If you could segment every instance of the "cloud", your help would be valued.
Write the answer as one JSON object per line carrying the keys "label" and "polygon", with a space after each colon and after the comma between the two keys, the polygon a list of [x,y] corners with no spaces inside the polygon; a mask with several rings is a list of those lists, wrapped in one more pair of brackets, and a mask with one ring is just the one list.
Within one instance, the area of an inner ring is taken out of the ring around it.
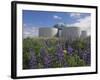
{"label": "cloud", "polygon": [[77,19],[77,21],[76,22],[72,24],[68,24],[68,26],[73,26],[80,27],[81,30],[86,30],[88,32],[88,36],[90,34],[91,30],[91,16],[88,16],[83,18]]}
{"label": "cloud", "polygon": [[56,19],[61,20],[62,18],[56,15],[54,15],[53,18]]}
{"label": "cloud", "polygon": [[81,14],[82,13],[76,13],[72,12],[74,13],[70,13],[70,17],[76,18],[80,18]]}
{"label": "cloud", "polygon": [[23,29],[23,38],[32,37],[37,37],[38,35],[38,28],[37,27],[33,27],[27,26],[25,25]]}

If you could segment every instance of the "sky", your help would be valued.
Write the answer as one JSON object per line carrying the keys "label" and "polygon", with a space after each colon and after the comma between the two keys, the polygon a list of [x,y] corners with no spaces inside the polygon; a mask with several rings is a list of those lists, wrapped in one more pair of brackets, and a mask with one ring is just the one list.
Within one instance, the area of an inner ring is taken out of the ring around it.
{"label": "sky", "polygon": [[63,23],[70,27],[73,26],[81,27],[83,29],[87,29],[88,31],[89,32],[90,32],[91,20],[91,14],[89,13],[84,13],[70,12],[58,12],[44,11],[39,11],[27,10],[23,10],[23,23],[24,31],[23,33],[24,37],[33,36],[38,36],[38,28],[41,27],[52,27],[56,24],[61,23]]}

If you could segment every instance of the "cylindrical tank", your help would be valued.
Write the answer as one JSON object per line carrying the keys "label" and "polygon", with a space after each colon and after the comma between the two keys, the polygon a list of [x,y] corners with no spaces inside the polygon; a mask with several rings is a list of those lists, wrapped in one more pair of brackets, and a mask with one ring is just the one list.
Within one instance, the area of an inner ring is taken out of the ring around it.
{"label": "cylindrical tank", "polygon": [[52,28],[48,27],[50,28],[44,27],[46,28],[39,28],[39,37],[52,37],[56,36],[58,30],[56,28]]}
{"label": "cylindrical tank", "polygon": [[66,27],[62,29],[62,38],[66,40],[75,40],[80,37],[80,28],[78,27]]}
{"label": "cylindrical tank", "polygon": [[87,31],[83,30],[85,31],[81,31],[81,38],[86,38],[87,36]]}

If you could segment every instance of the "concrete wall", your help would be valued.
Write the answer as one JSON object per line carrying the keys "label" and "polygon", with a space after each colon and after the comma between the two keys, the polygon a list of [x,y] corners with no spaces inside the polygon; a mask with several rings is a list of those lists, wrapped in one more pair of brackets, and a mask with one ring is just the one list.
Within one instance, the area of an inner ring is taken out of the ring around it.
{"label": "concrete wall", "polygon": [[[59,37],[60,38],[66,40],[76,40],[78,38],[83,38],[87,37],[87,32],[85,29],[84,31],[82,30],[78,27],[66,27],[62,28],[62,29],[59,34],[60,34]],[[49,28],[45,27],[47,28],[39,28],[39,37],[55,37],[57,35],[58,29],[54,28]]]}
{"label": "concrete wall", "polygon": [[81,31],[81,36],[79,37],[83,38],[86,38],[87,36],[87,31],[83,30],[85,31]]}
{"label": "concrete wall", "polygon": [[81,32],[79,27],[65,27],[67,28],[63,28],[62,31],[62,38],[66,40],[74,40],[80,37]]}
{"label": "concrete wall", "polygon": [[49,28],[45,27],[47,28],[39,28],[39,37],[52,37],[56,36],[58,30],[55,28]]}

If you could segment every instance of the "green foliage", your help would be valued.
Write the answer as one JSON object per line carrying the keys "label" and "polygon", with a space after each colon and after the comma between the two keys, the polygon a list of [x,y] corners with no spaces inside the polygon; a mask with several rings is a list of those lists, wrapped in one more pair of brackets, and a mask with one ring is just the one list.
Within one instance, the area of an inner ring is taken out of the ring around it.
{"label": "green foliage", "polygon": [[30,58],[29,53],[28,54],[27,52],[23,54],[23,68],[26,69],[29,67],[29,63],[28,65],[29,61]]}
{"label": "green foliage", "polygon": [[[86,66],[86,65],[83,59],[80,59],[79,55],[78,52],[79,54],[79,49],[84,50],[87,46],[87,41],[89,44],[89,40],[86,39],[85,41],[81,39],[80,39],[73,41],[65,41],[63,40],[61,41],[56,38],[44,38],[40,37],[38,38],[27,38],[23,39],[23,68],[25,69],[29,69],[29,62],[30,58],[29,49],[32,48],[33,48],[36,56],[39,62],[38,65],[37,69],[38,68],[43,68],[43,62],[40,58],[40,50],[41,48],[45,48],[47,50],[48,54],[50,54],[52,57],[52,61],[51,65],[52,63],[52,68],[55,67],[53,68],[58,67],[63,67],[63,65],[59,64],[56,58],[55,59],[56,48],[59,43],[60,43],[63,48],[65,62],[69,63],[68,64],[68,67],[75,67],[82,66]],[[66,48],[68,47],[66,46],[70,44],[74,50],[73,54],[72,55],[68,55],[67,50]],[[45,42],[47,41],[48,43]]]}
{"label": "green foliage", "polygon": [[73,41],[71,45],[72,45],[73,48],[78,50],[79,49],[84,49],[86,44],[82,39],[78,39],[80,40]]}
{"label": "green foliage", "polygon": [[69,66],[72,67],[85,66],[85,62],[81,59],[80,58],[77,54],[74,55],[66,57],[69,59],[67,59],[68,63]]}

